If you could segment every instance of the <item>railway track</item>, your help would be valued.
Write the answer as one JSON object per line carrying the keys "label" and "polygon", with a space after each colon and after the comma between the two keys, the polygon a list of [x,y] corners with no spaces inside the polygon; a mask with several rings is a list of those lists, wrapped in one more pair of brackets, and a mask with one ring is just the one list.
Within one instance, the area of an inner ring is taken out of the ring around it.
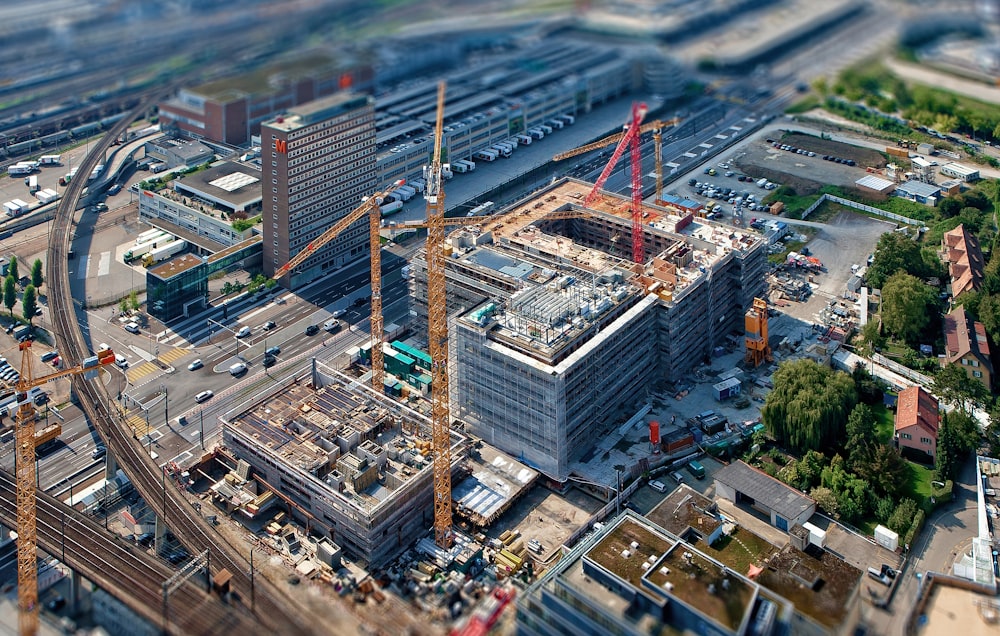
{"label": "railway track", "polygon": [[[173,569],[129,543],[109,534],[90,517],[71,508],[39,490],[36,498],[38,545],[49,553],[57,556],[68,566],[104,589],[113,591],[136,613],[154,624],[167,625],[166,631],[179,634],[206,635],[221,634],[237,630],[249,635],[255,632],[256,619],[237,607],[229,607],[207,592],[207,584],[199,585],[197,577],[186,582],[169,595],[165,610],[163,605],[162,584],[173,575]],[[16,507],[13,502],[15,489],[14,477],[5,471],[0,471],[0,518],[7,524],[15,525]]]}
{"label": "railway track", "polygon": [[[209,549],[212,568],[216,571],[226,568],[233,576],[231,584],[245,598],[251,595],[249,563],[197,512],[178,488],[166,478],[139,441],[133,438],[130,428],[117,419],[117,411],[110,406],[113,399],[99,382],[90,382],[78,377],[73,386],[86,416],[104,440],[110,453],[126,471],[137,490],[156,514],[194,554]],[[70,292],[67,261],[73,227],[73,213],[87,180],[71,180],[59,205],[50,235],[47,274],[57,346],[67,360],[81,360],[91,355],[79,327]],[[309,612],[291,605],[274,585],[261,575],[254,578],[255,608],[260,627],[257,633],[304,634],[357,633],[356,624],[347,616],[342,623],[331,623],[329,617],[310,616]],[[164,91],[149,97],[128,116],[119,121],[97,145],[78,168],[80,174],[88,174],[110,146],[112,140],[125,131],[133,118],[139,116],[164,95]],[[144,584],[156,590],[159,584],[149,581]]]}

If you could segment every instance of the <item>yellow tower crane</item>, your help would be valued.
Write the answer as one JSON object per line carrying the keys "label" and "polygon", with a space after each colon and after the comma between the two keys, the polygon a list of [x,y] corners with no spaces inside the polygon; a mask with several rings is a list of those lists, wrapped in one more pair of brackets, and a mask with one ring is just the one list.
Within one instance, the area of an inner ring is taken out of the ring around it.
{"label": "yellow tower crane", "polygon": [[425,247],[428,272],[428,352],[431,358],[432,442],[434,450],[433,471],[435,543],[440,547],[449,548],[453,541],[452,517],[451,458],[450,416],[448,389],[448,338],[444,244],[445,234],[444,202],[445,197],[442,185],[442,173],[441,152],[446,84],[442,81],[438,86],[437,105],[433,152],[430,165],[425,169],[428,233]]}
{"label": "yellow tower crane", "polygon": [[58,434],[58,429],[35,430],[35,409],[27,394],[29,390],[62,377],[96,372],[100,366],[115,362],[115,353],[109,349],[100,350],[95,357],[89,358],[79,365],[37,378],[33,378],[31,360],[31,340],[19,344],[22,359],[19,380],[13,384],[18,405],[15,418],[15,458],[17,529],[17,551],[19,630],[21,636],[36,636],[38,629],[37,550],[35,490],[36,486],[35,464],[36,446],[52,438],[52,433]]}
{"label": "yellow tower crane", "polygon": [[401,180],[393,183],[391,187],[366,199],[357,207],[325,231],[274,273],[273,279],[278,280],[306,260],[316,251],[333,240],[354,223],[367,214],[369,215],[371,287],[372,291],[370,324],[372,340],[372,384],[376,391],[383,392],[384,372],[382,296],[381,292],[380,223],[381,215],[380,206],[385,197],[405,182]]}

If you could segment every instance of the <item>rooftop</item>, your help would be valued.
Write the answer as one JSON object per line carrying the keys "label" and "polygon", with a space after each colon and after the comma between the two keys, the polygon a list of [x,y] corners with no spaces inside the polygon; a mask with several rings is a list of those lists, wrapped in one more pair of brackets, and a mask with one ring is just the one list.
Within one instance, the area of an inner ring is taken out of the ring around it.
{"label": "rooftop", "polygon": [[712,501],[686,485],[683,485],[672,492],[647,514],[646,518],[673,534],[686,539],[690,528],[702,536],[709,536],[722,522],[714,512],[715,506]]}
{"label": "rooftop", "polygon": [[939,423],[937,399],[917,384],[899,392],[897,402],[897,409],[894,428],[897,432],[903,429],[914,425],[918,426],[934,439],[937,439]]}
{"label": "rooftop", "polygon": [[310,383],[292,383],[273,395],[258,402],[249,410],[227,419],[227,426],[275,455],[277,460],[325,482],[332,490],[354,505],[369,508],[389,500],[394,492],[431,467],[429,423],[425,417],[383,396],[379,396],[346,377],[331,371],[333,381],[316,391]]}
{"label": "rooftop", "polygon": [[642,589],[641,580],[651,565],[646,561],[651,557],[658,559],[674,546],[677,542],[626,516],[622,522],[607,534],[604,539],[586,553],[585,558],[599,565],[609,572],[638,589]]}
{"label": "rooftop", "polygon": [[807,553],[796,549],[789,544],[769,557],[763,570],[756,578],[756,582],[792,602],[797,612],[810,617],[817,623],[830,627],[839,625],[846,619],[852,597],[858,593],[863,572],[826,550],[811,550]]}
{"label": "rooftop", "polygon": [[374,99],[367,95],[344,91],[296,106],[288,110],[287,114],[265,122],[264,125],[274,129],[288,132],[321,122],[373,103]]}
{"label": "rooftop", "polygon": [[872,174],[869,174],[856,180],[855,184],[860,187],[867,188],[879,192],[889,191],[895,187],[895,182]]}
{"label": "rooftop", "polygon": [[193,254],[183,254],[183,255],[175,257],[155,267],[149,268],[148,272],[163,280],[168,279],[192,269],[204,263],[204,259]]}
{"label": "rooftop", "polygon": [[223,102],[248,95],[258,95],[274,92],[280,87],[289,85],[293,82],[326,74],[334,74],[343,68],[343,62],[327,52],[313,51],[305,55],[285,60],[239,75],[214,81],[189,89],[187,91],[219,102]]}
{"label": "rooftop", "polygon": [[[222,161],[207,169],[195,172],[173,181],[174,189],[201,197],[210,203],[222,202],[235,209],[242,209],[262,200],[261,171],[245,164]],[[168,197],[169,188],[157,193]]]}
{"label": "rooftop", "polygon": [[457,513],[470,518],[475,525],[486,526],[496,520],[520,496],[528,490],[538,477],[539,473],[512,458],[508,455],[486,444],[482,444],[479,449],[480,453],[478,458],[472,457],[467,464],[471,467],[471,474],[456,485],[452,493]]}
{"label": "rooftop", "polygon": [[939,186],[932,184],[911,180],[897,185],[895,192],[898,193],[902,192],[913,196],[924,197],[930,197],[937,196],[941,190]]}
{"label": "rooftop", "polygon": [[796,519],[811,506],[815,506],[815,501],[809,497],[761,471],[754,468],[740,460],[718,470],[714,476],[715,480],[745,494],[771,509],[784,518],[790,520]]}

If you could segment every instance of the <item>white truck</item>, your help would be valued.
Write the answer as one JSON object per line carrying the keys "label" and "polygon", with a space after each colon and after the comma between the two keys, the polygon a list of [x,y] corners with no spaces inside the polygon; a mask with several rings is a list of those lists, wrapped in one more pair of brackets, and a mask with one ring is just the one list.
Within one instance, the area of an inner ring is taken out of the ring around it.
{"label": "white truck", "polygon": [[474,158],[488,162],[492,162],[496,160],[499,155],[496,151],[488,149],[484,149],[479,151],[474,154]]}
{"label": "white truck", "polygon": [[144,261],[146,266],[163,261],[177,254],[186,248],[187,244],[184,239],[179,239],[155,249],[145,256]]}
{"label": "white truck", "polygon": [[535,140],[539,140],[544,139],[545,133],[540,127],[535,127],[528,130],[529,135],[533,137]]}
{"label": "white truck", "polygon": [[34,172],[35,168],[29,164],[25,163],[19,163],[8,167],[7,171],[9,175],[29,175]]}
{"label": "white truck", "polygon": [[21,214],[19,206],[9,201],[2,204],[6,215],[10,217],[15,217]]}
{"label": "white truck", "polygon": [[46,204],[50,203],[59,199],[61,195],[57,192],[50,189],[43,189],[36,193],[36,199],[42,204]]}
{"label": "white truck", "polygon": [[55,154],[50,155],[42,155],[39,159],[39,165],[61,165],[61,155]]}
{"label": "white truck", "polygon": [[511,154],[511,149],[506,146],[502,146],[499,144],[495,144],[488,149],[494,152],[499,156],[504,157],[509,157]]}
{"label": "white truck", "polygon": [[520,134],[516,135],[516,139],[523,145],[530,145],[534,139],[530,135],[526,134]]}
{"label": "white truck", "polygon": [[34,194],[39,190],[38,180],[37,175],[31,175],[26,178],[27,183],[26,184],[29,189],[29,193]]}
{"label": "white truck", "polygon": [[25,213],[29,211],[30,205],[26,202],[22,200],[18,199],[12,199],[11,203],[18,207],[19,213]]}
{"label": "white truck", "polygon": [[425,189],[425,183],[423,179],[414,179],[409,181],[407,185],[411,187],[418,193],[423,193]]}
{"label": "white truck", "polygon": [[405,195],[401,197],[403,201],[407,201],[412,198],[416,195],[416,189],[409,185],[404,185],[397,188],[396,192]]}
{"label": "white truck", "polygon": [[454,172],[462,174],[468,172],[468,168],[463,162],[459,160],[452,163],[451,166]]}
{"label": "white truck", "polygon": [[451,168],[451,165],[446,163],[441,165],[441,174],[442,178],[447,179],[451,179],[454,175]]}

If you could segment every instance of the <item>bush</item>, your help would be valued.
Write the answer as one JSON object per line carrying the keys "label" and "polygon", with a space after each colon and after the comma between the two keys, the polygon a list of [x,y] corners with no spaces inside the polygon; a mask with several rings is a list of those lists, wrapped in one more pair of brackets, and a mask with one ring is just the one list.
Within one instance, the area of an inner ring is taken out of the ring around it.
{"label": "bush", "polygon": [[931,498],[933,498],[935,507],[952,500],[953,496],[953,483],[951,479],[943,481],[943,487],[937,488],[932,486]]}
{"label": "bush", "polygon": [[907,498],[901,501],[887,521],[886,524],[889,529],[902,535],[908,530],[917,512],[917,503],[911,499]]}
{"label": "bush", "polygon": [[926,516],[924,510],[918,510],[908,530],[904,536],[903,542],[904,546],[909,546],[913,544],[913,541],[923,524]]}

